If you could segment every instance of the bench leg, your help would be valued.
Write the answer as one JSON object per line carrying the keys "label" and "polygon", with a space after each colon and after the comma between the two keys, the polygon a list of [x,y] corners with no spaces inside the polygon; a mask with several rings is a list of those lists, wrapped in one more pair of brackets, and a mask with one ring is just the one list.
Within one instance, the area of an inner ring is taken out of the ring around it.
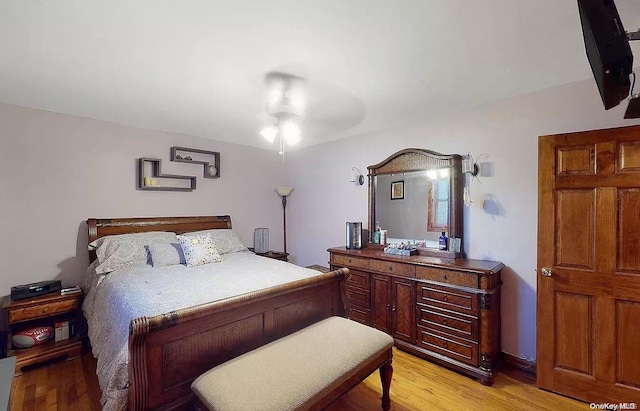
{"label": "bench leg", "polygon": [[393,368],[391,364],[391,360],[381,366],[379,370],[382,386],[383,393],[382,398],[382,409],[385,411],[389,411],[391,406],[390,397],[389,390],[390,392],[390,386],[392,379],[393,372]]}

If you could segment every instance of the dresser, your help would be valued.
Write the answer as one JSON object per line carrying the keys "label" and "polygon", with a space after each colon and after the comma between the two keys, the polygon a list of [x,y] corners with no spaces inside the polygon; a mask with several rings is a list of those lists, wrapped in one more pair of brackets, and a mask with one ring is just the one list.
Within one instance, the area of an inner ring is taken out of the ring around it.
{"label": "dresser", "polygon": [[381,247],[371,247],[359,250],[349,250],[343,247],[329,248],[331,269],[349,268],[350,274],[345,283],[345,316],[354,320],[386,332],[394,337],[396,346],[400,349],[477,379],[486,386],[494,383],[496,368],[500,353],[500,275],[504,265],[498,262],[466,259],[447,259],[425,256],[400,256],[385,254]]}

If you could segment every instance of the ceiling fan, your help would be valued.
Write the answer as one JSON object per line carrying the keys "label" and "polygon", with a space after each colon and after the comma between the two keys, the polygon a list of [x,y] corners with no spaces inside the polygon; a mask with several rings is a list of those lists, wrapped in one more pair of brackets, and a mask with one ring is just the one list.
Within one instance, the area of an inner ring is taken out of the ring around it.
{"label": "ceiling fan", "polygon": [[285,148],[298,143],[301,138],[301,122],[306,108],[305,93],[306,80],[298,76],[283,72],[273,71],[266,74],[264,81],[267,86],[267,96],[265,108],[266,125],[259,133],[271,144],[278,136],[279,140],[279,153],[282,157],[282,163],[285,164]]}

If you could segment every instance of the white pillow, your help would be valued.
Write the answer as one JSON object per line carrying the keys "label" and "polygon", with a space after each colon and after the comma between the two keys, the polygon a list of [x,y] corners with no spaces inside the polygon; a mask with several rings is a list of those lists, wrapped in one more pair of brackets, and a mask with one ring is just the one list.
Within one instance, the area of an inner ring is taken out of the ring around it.
{"label": "white pillow", "polygon": [[197,266],[211,263],[222,262],[218,251],[214,245],[210,233],[205,234],[187,235],[178,236],[179,241],[183,251],[187,267]]}
{"label": "white pillow", "polygon": [[213,243],[220,255],[235,252],[244,251],[248,251],[248,249],[242,242],[242,241],[235,231],[231,229],[214,229],[210,230],[206,230],[188,233],[185,233],[184,236],[188,236],[199,235],[209,233]]}
{"label": "white pillow", "polygon": [[105,236],[98,239],[89,244],[89,250],[95,250],[99,265],[95,269],[96,273],[101,274],[105,274],[122,267],[143,266],[147,265],[147,250],[144,246],[155,243],[177,243],[178,241],[176,234],[172,232],[146,232],[139,233]]}

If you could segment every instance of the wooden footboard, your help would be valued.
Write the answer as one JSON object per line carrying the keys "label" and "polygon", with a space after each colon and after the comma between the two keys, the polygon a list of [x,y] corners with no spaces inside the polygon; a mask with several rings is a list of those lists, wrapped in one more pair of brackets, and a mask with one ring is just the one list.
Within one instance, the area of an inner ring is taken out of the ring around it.
{"label": "wooden footboard", "polygon": [[332,315],[344,315],[341,287],[349,269],[342,268],[322,275],[270,288],[149,318],[145,317],[134,319],[130,325],[129,348],[129,410],[167,410],[188,409],[192,399],[190,385],[195,378],[212,367]]}

